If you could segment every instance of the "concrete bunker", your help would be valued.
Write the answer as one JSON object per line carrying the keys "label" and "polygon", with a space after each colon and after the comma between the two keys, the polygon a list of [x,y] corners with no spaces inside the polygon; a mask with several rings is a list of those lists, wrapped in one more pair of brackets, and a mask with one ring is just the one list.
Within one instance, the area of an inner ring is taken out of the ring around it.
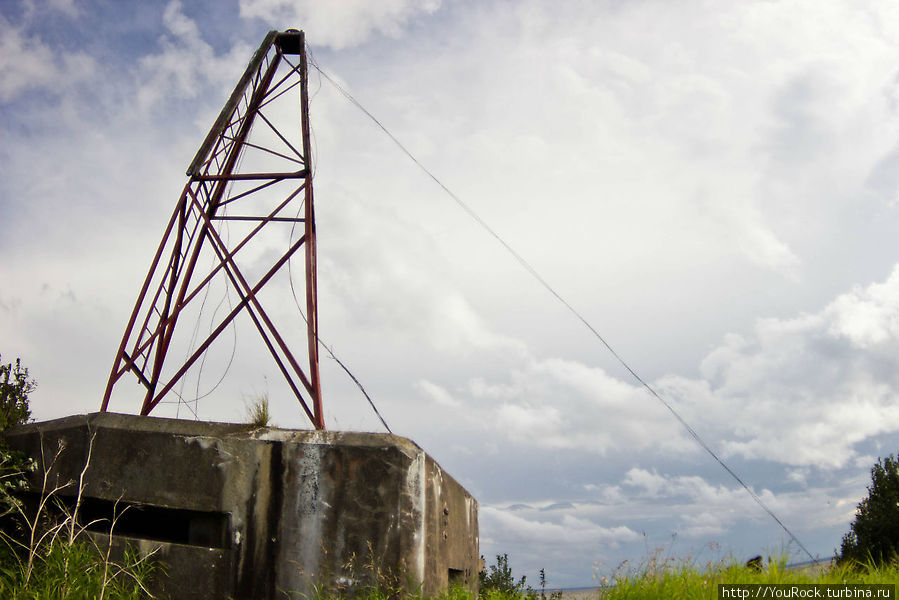
{"label": "concrete bunker", "polygon": [[[247,599],[312,597],[317,589],[340,594],[373,585],[434,595],[454,584],[476,591],[479,562],[477,501],[420,448],[408,439],[388,434],[259,428],[248,425],[201,422],[108,413],[92,413],[22,426],[7,433],[10,445],[48,463],[50,488],[73,481],[60,498],[74,507],[77,482],[87,463],[78,514],[97,541],[109,541],[112,518],[117,516],[111,537],[115,552],[130,544],[146,554],[154,550],[167,571],[153,581],[156,591],[175,599],[224,598]],[[32,494],[40,493],[41,472],[32,479]]]}

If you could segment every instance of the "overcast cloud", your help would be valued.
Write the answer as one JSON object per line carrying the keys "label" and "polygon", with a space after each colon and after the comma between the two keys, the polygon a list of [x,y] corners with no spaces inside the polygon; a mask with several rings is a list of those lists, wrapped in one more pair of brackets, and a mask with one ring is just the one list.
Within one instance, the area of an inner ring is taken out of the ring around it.
{"label": "overcast cloud", "polygon": [[[830,556],[848,527],[874,459],[899,450],[899,7],[892,1],[634,2],[411,0],[327,3],[254,0],[207,2],[150,1],[128,10],[76,0],[13,0],[0,6],[0,346],[4,362],[20,356],[40,384],[31,405],[39,420],[98,409],[115,350],[154,249],[185,180],[183,172],[267,29],[304,28],[315,60],[535,267],[708,442],[816,556]],[[703,561],[787,550],[804,558],[783,532],[584,328],[328,82],[312,73],[310,87],[316,166],[321,334],[370,392],[394,431],[419,443],[480,500],[483,555],[509,554],[514,569],[533,577],[545,566],[551,586],[588,585],[626,560],[638,564],[658,547]],[[203,420],[240,420],[245,398],[268,389],[279,426],[308,426],[245,322],[233,330],[180,392],[193,398],[225,380],[197,406]],[[323,362],[326,423],[334,429],[383,430],[364,399],[331,359]],[[300,323],[289,289],[283,284],[270,295],[272,312]],[[193,417],[184,407],[172,403],[159,414]],[[235,363],[225,374],[225,363],[236,343]],[[137,412],[125,401],[112,410]]]}

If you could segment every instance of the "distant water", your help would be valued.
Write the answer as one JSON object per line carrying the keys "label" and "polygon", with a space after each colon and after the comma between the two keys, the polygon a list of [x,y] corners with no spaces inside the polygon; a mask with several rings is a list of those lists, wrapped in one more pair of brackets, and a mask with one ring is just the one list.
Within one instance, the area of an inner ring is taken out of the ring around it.
{"label": "distant water", "polygon": [[[562,588],[554,591],[562,591],[562,600],[589,600],[598,597],[598,586],[589,586],[591,587],[567,588]],[[546,590],[547,599],[552,591]]]}

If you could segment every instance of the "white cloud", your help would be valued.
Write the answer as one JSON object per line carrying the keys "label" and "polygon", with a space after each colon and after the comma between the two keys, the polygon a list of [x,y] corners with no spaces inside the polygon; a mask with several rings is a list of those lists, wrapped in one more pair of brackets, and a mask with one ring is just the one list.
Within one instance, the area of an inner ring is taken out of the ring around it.
{"label": "white cloud", "polygon": [[876,283],[864,288],[858,287],[851,292],[838,297],[825,311],[830,321],[828,333],[839,338],[847,338],[854,348],[864,351],[876,351],[887,354],[893,352],[899,342],[899,267],[897,267],[887,281],[881,284]]}
{"label": "white cloud", "polygon": [[74,0],[49,0],[48,4],[51,9],[61,12],[72,18],[78,17],[81,12]]}
{"label": "white cloud", "polygon": [[170,0],[163,13],[163,25],[166,33],[160,37],[161,52],[143,57],[140,61],[140,68],[137,74],[137,103],[142,112],[154,107],[163,99],[195,99],[211,85],[215,91],[227,94],[239,78],[242,70],[252,52],[249,45],[239,41],[232,46],[226,55],[217,55],[211,45],[205,41],[197,24],[185,15],[180,0]]}
{"label": "white cloud", "polygon": [[702,362],[704,381],[673,377],[663,379],[660,385],[682,405],[688,420],[699,424],[698,430],[715,433],[727,453],[799,466],[842,467],[854,459],[856,443],[899,429],[899,396],[896,351],[899,346],[899,266],[886,280],[839,296],[820,311],[790,319],[759,319],[751,336],[731,335]]}
{"label": "white cloud", "polygon": [[496,332],[481,316],[449,278],[444,255],[419,225],[390,207],[373,205],[369,198],[360,198],[332,189],[325,197],[328,204],[320,209],[319,223],[331,233],[320,241],[320,294],[330,300],[332,314],[373,331],[388,331],[421,340],[427,346],[452,355],[466,355],[479,351],[497,352],[520,355],[525,351],[521,342]]}
{"label": "white cloud", "polygon": [[31,21],[44,17],[47,12],[57,12],[62,14],[71,19],[76,18],[83,13],[76,4],[75,0],[21,0],[24,9],[25,19]]}
{"label": "white cloud", "polygon": [[[744,538],[754,537],[752,532],[765,532],[759,539],[768,540],[767,545],[758,546],[756,540],[739,550],[751,554],[781,550],[791,539],[740,486],[731,481],[715,485],[701,477],[680,475],[633,467],[617,484],[604,483],[592,487],[593,501],[566,502],[555,499],[538,502],[482,506],[484,543],[489,547],[531,546],[539,539],[541,548],[552,545],[558,536],[578,552],[578,561],[585,558],[601,562],[608,568],[610,550],[622,546],[632,548],[671,544],[671,540],[681,540],[679,552],[696,557],[695,553],[716,540],[727,539],[736,531],[741,531]],[[821,485],[813,489],[775,494],[766,489],[756,490],[763,502],[777,514],[803,540],[807,529],[817,527],[844,527],[854,510],[857,495],[863,490],[863,479],[854,477],[847,482]],[[799,556],[800,549],[791,543],[789,549]],[[540,566],[540,556],[533,557],[526,556]],[[777,538],[783,543],[778,549]]]}
{"label": "white cloud", "polygon": [[462,405],[443,387],[423,379],[415,382],[415,388],[421,393],[439,405],[450,408],[458,408]]}
{"label": "white cloud", "polygon": [[[527,518],[520,513],[489,506],[482,506],[479,513],[484,519],[484,533],[488,539],[500,537],[504,540],[533,544],[537,543],[549,547],[572,544],[596,546],[602,544],[610,544],[637,540],[641,536],[626,526],[604,527],[585,519],[579,518],[570,514],[561,514],[557,522],[546,520]],[[547,513],[541,513],[545,518]]]}
{"label": "white cloud", "polygon": [[626,447],[629,452],[669,452],[675,455],[693,454],[696,447],[679,432],[679,424],[639,386],[634,386],[611,377],[601,369],[562,359],[535,360],[527,359],[517,364],[509,374],[509,380],[487,381],[483,378],[472,378],[468,384],[469,404],[478,421],[488,423],[500,434],[513,440],[551,449],[575,449],[605,455]]}
{"label": "white cloud", "polygon": [[342,49],[363,43],[376,33],[397,37],[408,22],[420,16],[432,14],[439,9],[442,0],[389,0],[378,2],[371,2],[364,0],[344,0],[340,2],[323,3],[312,0],[240,0],[240,16],[246,18],[259,18],[279,28],[292,27],[304,29],[309,36],[309,41],[314,44],[330,46],[335,49]]}
{"label": "white cloud", "polygon": [[95,64],[90,57],[79,51],[56,52],[41,39],[39,35],[27,33],[22,27],[17,27],[0,15],[0,102],[12,102],[25,93],[42,91],[57,95],[65,94],[70,87],[86,79],[94,72]]}
{"label": "white cloud", "polygon": [[683,517],[684,528],[679,531],[684,537],[713,539],[725,533],[726,529],[722,525],[719,519],[708,513],[696,515],[687,515]]}
{"label": "white cloud", "polygon": [[[730,335],[701,362],[702,379],[670,375],[659,379],[654,386],[713,448],[728,457],[739,456],[795,466],[812,466],[831,469],[845,466],[854,459],[857,444],[899,430],[899,358],[899,266],[887,280],[840,296],[818,312],[789,319],[760,319],[751,335]],[[545,448],[584,450],[604,455],[625,447],[631,452],[667,453],[673,456],[694,456],[700,449],[666,409],[641,386],[610,377],[604,370],[571,360],[524,357],[514,362],[506,377],[470,377],[464,394],[455,396],[456,401],[467,402],[479,422],[495,423],[497,431],[512,440],[527,441]]]}

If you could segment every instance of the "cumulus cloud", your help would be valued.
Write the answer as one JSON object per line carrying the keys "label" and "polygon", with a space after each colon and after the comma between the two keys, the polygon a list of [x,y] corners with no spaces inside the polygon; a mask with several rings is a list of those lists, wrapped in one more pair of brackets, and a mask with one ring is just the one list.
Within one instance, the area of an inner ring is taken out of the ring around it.
{"label": "cumulus cloud", "polygon": [[241,65],[245,65],[252,52],[249,45],[239,42],[233,45],[227,54],[218,55],[209,43],[204,40],[200,29],[194,21],[185,15],[180,0],[171,0],[166,6],[162,16],[165,33],[160,39],[161,51],[145,56],[140,61],[137,95],[138,106],[143,110],[154,107],[161,99],[194,99],[210,85],[217,89],[226,90],[235,84],[241,72]]}
{"label": "cumulus cloud", "polygon": [[[883,282],[857,288],[834,299],[818,312],[785,319],[759,318],[753,331],[745,335],[730,334],[702,360],[700,378],[668,375],[653,384],[713,448],[730,457],[765,460],[794,467],[840,468],[853,463],[859,443],[899,430],[899,294],[899,267]],[[571,359],[537,358],[526,352],[502,375],[472,377],[453,394],[454,402],[465,402],[481,422],[502,424],[496,430],[511,440],[554,449],[576,449],[604,455],[626,447],[628,451],[684,457],[700,455],[699,448],[673,416],[638,383],[622,381],[603,370]]]}
{"label": "cumulus cloud", "polygon": [[503,352],[518,356],[525,351],[520,341],[498,332],[486,322],[462,292],[447,279],[446,259],[420,226],[389,207],[376,206],[352,195],[330,191],[330,205],[339,205],[339,210],[323,208],[318,220],[333,232],[322,242],[320,286],[323,294],[333,299],[333,312],[350,320],[352,324],[380,331],[387,330],[424,341],[429,346],[452,355],[465,355],[475,351]]}
{"label": "cumulus cloud", "polygon": [[726,529],[721,523],[719,519],[708,513],[704,513],[699,515],[687,515],[683,517],[683,521],[684,527],[678,532],[686,537],[715,539],[713,538],[725,533]]}
{"label": "cumulus cloud", "polygon": [[[713,486],[701,477],[692,475],[664,475],[657,472],[635,467],[628,471],[620,484],[630,489],[629,497],[652,501],[663,500],[667,503],[678,502],[696,503],[706,507],[731,505],[735,500],[746,507],[751,505],[750,498],[737,486],[729,487],[722,485]],[[760,496],[770,496],[770,491],[762,490]]]}
{"label": "cumulus cloud", "polygon": [[521,363],[509,374],[509,379],[490,382],[480,378],[470,379],[468,390],[473,405],[481,412],[483,421],[500,424],[497,429],[510,439],[529,442],[545,448],[586,450],[603,456],[615,448],[626,447],[631,451],[664,451],[682,455],[692,453],[695,448],[680,435],[677,423],[638,386],[631,385],[608,375],[604,370],[568,360],[558,359],[537,360],[532,358]]}
{"label": "cumulus cloud", "polygon": [[25,15],[27,19],[32,19],[39,18],[49,12],[57,12],[62,14],[69,18],[77,18],[82,12],[76,4],[75,0],[22,0]]}
{"label": "cumulus cloud", "polygon": [[704,429],[719,437],[728,454],[801,466],[836,468],[849,464],[856,455],[856,444],[882,434],[897,431],[899,387],[896,353],[899,342],[899,267],[895,268],[885,282],[857,288],[836,298],[820,311],[787,319],[759,319],[751,335],[730,335],[702,361],[702,380],[673,377],[664,378],[659,385],[680,402],[686,415]]}
{"label": "cumulus cloud", "polygon": [[11,102],[26,93],[37,91],[48,92],[53,95],[60,95],[68,91],[70,87],[87,78],[94,72],[95,63],[86,53],[75,51],[60,52],[53,49],[36,34],[29,33],[22,27],[14,25],[0,14],[0,102]]}
{"label": "cumulus cloud", "polygon": [[526,518],[527,513],[533,514],[534,510],[509,510],[491,506],[481,507],[480,512],[485,520],[484,533],[488,539],[500,537],[505,540],[529,543],[539,542],[548,546],[556,546],[573,544],[586,545],[612,544],[638,540],[640,535],[626,526],[603,527],[587,519],[573,515],[573,504],[569,510],[560,510],[553,521],[544,511],[541,518]]}
{"label": "cumulus cloud", "polygon": [[240,0],[240,15],[245,18],[260,18],[276,27],[283,28],[285,23],[307,31],[313,44],[330,46],[336,50],[363,43],[376,33],[396,37],[408,22],[421,16],[432,14],[439,9],[442,0],[391,0],[380,2],[369,2],[365,0],[353,0],[331,3],[322,3],[311,0]]}
{"label": "cumulus cloud", "polygon": [[851,292],[838,297],[824,312],[829,324],[827,333],[838,339],[848,340],[852,347],[861,351],[876,352],[885,359],[896,350],[899,343],[899,266],[884,283],[875,283],[865,288],[858,287]]}
{"label": "cumulus cloud", "polygon": [[[739,485],[731,481],[712,483],[705,478],[634,467],[619,480],[590,486],[591,500],[561,501],[554,499],[539,502],[481,506],[482,542],[489,548],[552,546],[558,538],[577,550],[578,561],[600,563],[603,571],[616,566],[607,564],[616,549],[639,554],[650,550],[648,544],[667,546],[666,555],[672,555],[672,540],[681,540],[680,550],[692,554],[694,559],[709,544],[742,530],[744,538],[753,538],[749,531],[764,531],[759,539],[782,539],[785,546],[791,540]],[[855,506],[855,499],[864,485],[859,478],[852,477],[846,482],[818,485],[814,489],[775,494],[767,489],[755,489],[762,500],[802,538],[808,527],[840,527],[848,520]],[[545,554],[525,552],[524,556],[538,569]],[[754,539],[747,546],[749,552],[770,551],[777,546],[759,547]]]}

